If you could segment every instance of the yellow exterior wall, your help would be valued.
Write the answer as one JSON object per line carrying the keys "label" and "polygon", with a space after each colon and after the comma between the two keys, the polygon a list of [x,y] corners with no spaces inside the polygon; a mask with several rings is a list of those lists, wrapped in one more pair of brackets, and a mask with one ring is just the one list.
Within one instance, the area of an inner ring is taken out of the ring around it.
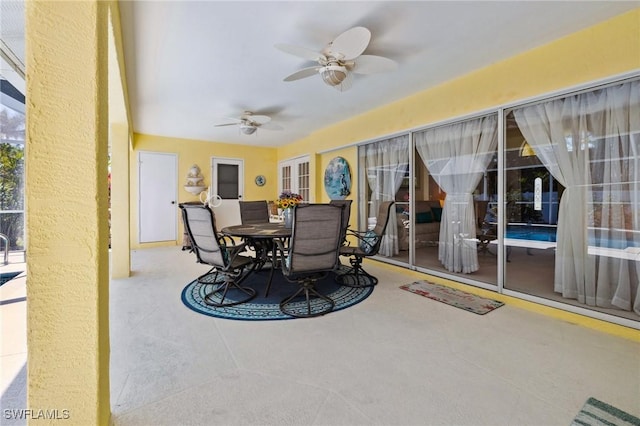
{"label": "yellow exterior wall", "polygon": [[28,419],[29,424],[54,422],[38,420],[39,410],[46,410],[67,425],[107,425],[110,421],[109,378],[108,290],[109,286],[107,162],[108,146],[107,72],[108,3],[95,0],[80,2],[26,1],[27,120],[26,137],[26,220],[29,233],[27,243],[27,407],[37,413]]}
{"label": "yellow exterior wall", "polygon": [[[211,157],[244,159],[244,177],[245,187],[243,199],[247,201],[258,200],[272,200],[277,198],[278,184],[277,179],[277,152],[276,148],[270,148],[172,138],[140,134],[134,134],[134,148],[130,165],[131,183],[131,246],[135,248],[181,244],[183,228],[180,213],[177,213],[178,227],[178,236],[176,242],[151,243],[139,244],[138,239],[138,173],[137,156],[140,151],[175,153],[178,158],[178,203],[193,201],[197,201],[198,197],[191,194],[183,189],[188,171],[193,164],[197,164],[200,168],[204,177],[204,185],[211,186]],[[261,187],[255,185],[254,180],[257,175],[264,175],[267,183]]]}
{"label": "yellow exterior wall", "polygon": [[130,276],[131,262],[130,232],[131,228],[130,219],[130,182],[129,165],[131,142],[131,118],[125,72],[119,6],[118,1],[110,1],[109,28],[109,108],[111,167],[111,208],[110,217],[111,239],[111,254],[110,265],[112,278],[125,278]]}
{"label": "yellow exterior wall", "polygon": [[111,215],[110,219],[111,231],[111,278],[126,278],[130,276],[131,259],[130,240],[130,171],[129,163],[131,152],[130,147],[128,126],[112,124],[110,133],[111,143]]}

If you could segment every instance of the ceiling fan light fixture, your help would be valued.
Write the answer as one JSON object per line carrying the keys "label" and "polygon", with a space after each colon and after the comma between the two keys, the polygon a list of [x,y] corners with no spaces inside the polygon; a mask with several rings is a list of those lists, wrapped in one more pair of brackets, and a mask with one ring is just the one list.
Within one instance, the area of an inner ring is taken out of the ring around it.
{"label": "ceiling fan light fixture", "polygon": [[239,127],[240,131],[244,134],[246,135],[250,135],[256,132],[257,128],[258,127],[248,124],[241,124]]}
{"label": "ceiling fan light fixture", "polygon": [[327,85],[332,86],[338,86],[344,81],[347,76],[347,70],[344,66],[336,65],[328,65],[323,67],[320,73],[323,80]]}

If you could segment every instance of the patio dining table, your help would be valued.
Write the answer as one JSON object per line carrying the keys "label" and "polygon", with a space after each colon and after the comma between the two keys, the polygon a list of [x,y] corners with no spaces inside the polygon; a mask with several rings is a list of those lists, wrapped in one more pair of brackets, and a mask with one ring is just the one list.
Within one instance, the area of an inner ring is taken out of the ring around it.
{"label": "patio dining table", "polygon": [[256,249],[256,260],[253,270],[261,269],[255,265],[264,265],[268,259],[268,251],[271,250],[271,267],[264,297],[268,296],[273,276],[274,270],[277,266],[278,253],[277,244],[273,243],[278,239],[285,242],[291,237],[292,229],[284,226],[284,223],[276,223],[270,222],[268,223],[246,224],[229,226],[222,228],[220,232],[225,235],[242,238],[250,242]]}

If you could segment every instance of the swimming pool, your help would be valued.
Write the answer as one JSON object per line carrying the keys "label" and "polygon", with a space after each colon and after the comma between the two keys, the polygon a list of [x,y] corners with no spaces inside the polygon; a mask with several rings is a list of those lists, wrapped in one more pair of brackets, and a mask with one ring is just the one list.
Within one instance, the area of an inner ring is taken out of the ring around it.
{"label": "swimming pool", "polygon": [[[510,225],[507,227],[506,238],[519,239],[546,242],[556,242],[556,228],[552,227],[521,225]],[[600,238],[590,235],[588,245],[591,246],[618,249],[624,249],[628,247],[640,247],[640,241],[634,241],[630,239]]]}
{"label": "swimming pool", "polygon": [[524,225],[509,225],[507,228],[506,237],[509,238],[530,240],[548,242],[556,242],[556,228],[546,227],[535,227]]}

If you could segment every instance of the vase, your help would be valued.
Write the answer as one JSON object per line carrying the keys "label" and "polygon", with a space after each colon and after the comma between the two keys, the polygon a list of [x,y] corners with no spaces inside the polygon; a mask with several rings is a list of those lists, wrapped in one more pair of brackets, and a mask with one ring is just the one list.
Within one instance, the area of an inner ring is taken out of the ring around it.
{"label": "vase", "polygon": [[291,228],[293,223],[293,209],[289,208],[285,208],[287,209],[283,209],[283,213],[284,223],[285,228]]}

